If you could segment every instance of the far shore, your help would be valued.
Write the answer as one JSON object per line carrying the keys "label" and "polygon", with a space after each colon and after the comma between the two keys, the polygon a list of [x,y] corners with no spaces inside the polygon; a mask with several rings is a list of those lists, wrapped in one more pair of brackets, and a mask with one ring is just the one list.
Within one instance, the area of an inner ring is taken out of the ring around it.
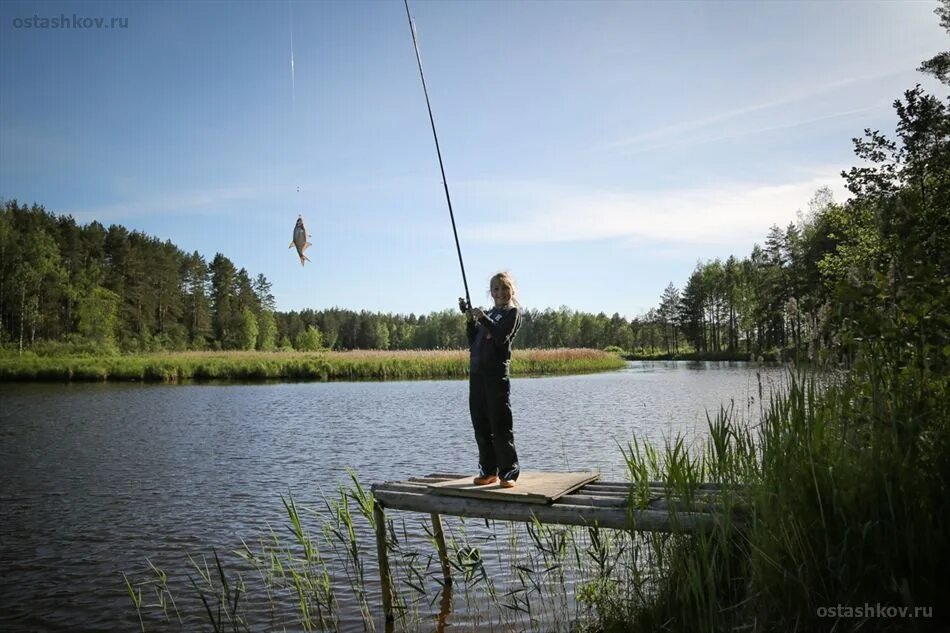
{"label": "far shore", "polygon": [[[468,377],[468,350],[407,350],[403,351],[355,350],[349,351],[287,352],[237,351],[203,352],[191,351],[120,355],[70,355],[38,356],[32,353],[0,356],[0,381],[55,382],[86,382],[131,381],[175,383],[193,381],[338,381],[361,380],[458,379]],[[513,376],[532,376],[588,373],[621,369],[625,361],[616,354],[589,348],[515,350],[510,367]]]}
{"label": "far shore", "polygon": [[633,361],[713,361],[736,362],[784,362],[792,359],[793,352],[767,352],[757,355],[751,353],[735,352],[686,352],[651,354],[637,353],[627,353],[621,355],[624,360]]}

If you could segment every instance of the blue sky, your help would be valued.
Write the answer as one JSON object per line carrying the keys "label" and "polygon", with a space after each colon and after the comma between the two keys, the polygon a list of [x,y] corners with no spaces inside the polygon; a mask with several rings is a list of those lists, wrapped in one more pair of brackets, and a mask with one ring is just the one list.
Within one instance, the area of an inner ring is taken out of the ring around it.
{"label": "blue sky", "polygon": [[[521,304],[635,316],[654,306],[669,281],[681,288],[698,260],[747,255],[772,224],[788,225],[821,185],[846,198],[839,173],[854,163],[851,140],[867,127],[894,133],[893,100],[918,81],[939,94],[939,87],[913,69],[948,45],[930,2],[417,2],[411,2],[474,304],[488,304],[488,277],[499,269],[509,270],[518,281]],[[335,307],[416,314],[452,307],[464,290],[404,7],[394,2],[140,3],[3,3],[0,7],[0,198],[39,203],[54,212],[140,230],[210,258],[221,251],[238,266],[269,278],[280,310]],[[127,18],[127,28],[26,28],[26,18]],[[302,213],[312,234],[311,265],[301,268],[289,244],[297,215]]]}

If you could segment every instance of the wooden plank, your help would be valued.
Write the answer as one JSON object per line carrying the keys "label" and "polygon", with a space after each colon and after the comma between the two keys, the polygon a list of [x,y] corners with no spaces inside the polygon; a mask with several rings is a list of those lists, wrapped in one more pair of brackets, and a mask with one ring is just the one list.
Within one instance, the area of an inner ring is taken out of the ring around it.
{"label": "wooden plank", "polygon": [[573,505],[588,505],[598,507],[627,507],[629,499],[625,496],[619,497],[613,497],[598,495],[587,495],[585,490],[581,490],[562,497],[557,501]]}
{"label": "wooden plank", "polygon": [[[668,497],[661,494],[651,496],[645,505],[636,503],[635,508],[670,512],[673,508],[678,512],[692,511],[715,512],[722,512],[723,506],[716,497],[698,493],[693,499],[683,499],[679,497]],[[594,490],[599,484],[589,484],[560,498],[556,501],[581,506],[610,507],[626,507],[631,499],[628,495],[618,490],[611,492],[600,490]],[[373,491],[381,490],[419,494],[428,493],[428,485],[421,483],[399,482],[387,482],[382,484],[374,484]],[[735,506],[741,507],[742,503]]]}
{"label": "wooden plank", "polygon": [[447,479],[443,477],[438,477],[426,476],[424,477],[411,477],[406,480],[411,483],[417,483],[426,484],[437,483],[447,481]]}
{"label": "wooden plank", "polygon": [[723,518],[717,514],[698,512],[683,512],[671,517],[670,512],[662,511],[569,504],[570,496],[549,505],[526,503],[511,503],[497,498],[490,500],[426,493],[420,494],[387,490],[381,486],[373,486],[373,494],[377,501],[390,509],[509,521],[532,522],[536,519],[543,523],[588,526],[646,531],[694,533],[710,529]]}
{"label": "wooden plank", "polygon": [[[567,503],[573,505],[604,507],[626,507],[629,498],[625,495],[615,495],[611,496],[601,495],[588,495],[585,487],[559,498],[555,503]],[[428,487],[424,485],[399,482],[388,482],[384,484],[375,484],[372,488],[373,492],[384,491],[391,493],[424,494],[429,492]],[[437,508],[440,498],[450,496],[433,494],[433,506]]]}
{"label": "wooden plank", "polygon": [[441,519],[439,514],[435,513],[431,513],[431,518],[433,526],[433,535],[436,543],[442,569],[445,586],[450,586],[452,582],[451,572]]}
{"label": "wooden plank", "polygon": [[[717,492],[724,488],[742,489],[747,487],[741,484],[735,484],[725,485],[721,483],[711,482],[696,483],[695,490],[705,492]],[[599,481],[588,485],[593,489],[600,488],[621,489],[628,490],[631,488],[638,488],[640,484],[627,481],[621,482],[610,482],[597,480]],[[429,484],[431,480],[440,481],[463,478],[470,476],[463,473],[433,473],[420,478],[411,478],[410,481],[424,480]],[[655,481],[649,481],[646,486],[650,489],[668,490],[671,486],[670,483]]]}
{"label": "wooden plank", "polygon": [[383,608],[385,620],[389,622],[394,621],[393,598],[393,591],[388,556],[385,513],[382,505],[378,502],[373,504],[378,563],[380,574]]}
{"label": "wooden plank", "polygon": [[436,494],[466,497],[498,501],[510,501],[540,504],[548,504],[571,492],[599,479],[599,474],[587,472],[562,473],[534,471],[523,471],[513,488],[502,488],[499,483],[480,486],[474,485],[472,476],[456,479],[429,483],[428,488]]}
{"label": "wooden plank", "polygon": [[[567,493],[571,495],[582,494],[588,496],[595,496],[616,499],[629,499],[629,490],[616,488],[615,489],[603,488],[598,482],[586,484],[580,489]],[[428,481],[420,481],[419,478],[412,478],[405,481],[392,481],[374,484],[374,489],[379,488],[384,488],[388,490],[400,490],[410,492],[424,492],[428,490],[430,484],[446,480]],[[653,490],[654,496],[662,496],[662,491],[658,490]],[[465,481],[470,482],[472,478],[466,478]]]}

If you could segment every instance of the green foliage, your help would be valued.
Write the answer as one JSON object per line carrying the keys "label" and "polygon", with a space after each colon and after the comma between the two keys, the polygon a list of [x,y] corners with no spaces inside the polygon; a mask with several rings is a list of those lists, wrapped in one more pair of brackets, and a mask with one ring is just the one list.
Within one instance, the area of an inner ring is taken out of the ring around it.
{"label": "green foliage", "polygon": [[[936,55],[932,58],[923,62],[918,70],[925,73],[933,75],[940,81],[945,84],[950,85],[950,51],[944,51]],[[938,15],[940,19],[940,25],[950,33],[950,0],[941,0],[940,6],[935,9],[934,13]]]}
{"label": "green foliage", "polygon": [[274,351],[276,348],[277,334],[278,336],[276,321],[273,312],[269,311],[262,311],[258,317],[258,332],[257,349],[261,351]]}
{"label": "green foliage", "polygon": [[[719,482],[722,492],[717,505],[725,519],[711,533],[684,537],[672,536],[648,540],[638,555],[653,591],[600,594],[597,631],[833,631],[942,631],[939,619],[817,619],[821,607],[878,605],[900,608],[930,607],[936,614],[950,587],[945,565],[950,558],[950,507],[944,498],[950,481],[950,382],[947,375],[917,371],[879,344],[867,345],[849,376],[812,378],[790,374],[788,387],[773,396],[760,426],[751,429],[729,408],[710,420],[708,438],[699,451],[685,452],[683,438],[670,438],[662,451],[634,441],[625,452],[636,499],[650,494],[646,481],[659,481],[671,495],[693,500],[697,482]],[[683,509],[670,505],[670,521],[679,521]]]}
{"label": "green foliage", "polygon": [[[669,285],[651,321],[664,327],[662,337],[650,336],[647,346],[668,345],[678,330],[698,352],[745,351],[759,357],[768,349],[781,349],[783,356],[829,357],[841,360],[853,358],[856,341],[873,339],[917,346],[916,358],[946,363],[944,350],[950,342],[950,289],[946,283],[950,275],[950,117],[947,105],[917,86],[895,102],[897,140],[891,140],[879,132],[866,130],[863,138],[854,139],[855,151],[863,164],[843,174],[854,197],[843,204],[835,204],[828,191],[820,191],[813,200],[807,216],[783,229],[773,225],[763,247],[756,245],[748,259],[699,263],[672,310],[676,289]],[[946,20],[947,4],[938,11]]]}
{"label": "green foliage", "polygon": [[[0,343],[15,342],[20,351],[43,348],[43,342],[74,341],[77,336],[105,345],[115,344],[125,351],[204,349],[212,345],[234,348],[242,346],[244,309],[249,309],[256,316],[261,309],[246,271],[235,271],[223,255],[210,269],[198,252],[188,256],[170,243],[115,225],[105,228],[96,221],[81,227],[69,216],[56,217],[37,205],[28,207],[11,200],[0,206]],[[267,280],[259,275],[256,283],[265,300],[272,300]],[[212,306],[211,288],[219,291]]]}
{"label": "green foliage", "polygon": [[242,312],[242,323],[239,335],[240,344],[240,348],[244,350],[254,350],[257,344],[259,331],[257,318],[253,311],[249,308],[244,308]]}
{"label": "green foliage", "polygon": [[203,257],[195,251],[192,255],[185,255],[181,267],[184,312],[183,319],[187,335],[188,344],[191,349],[202,350],[207,348],[211,332],[211,306],[208,294],[208,267]]}
{"label": "green foliage", "polygon": [[308,326],[306,330],[299,335],[296,340],[296,349],[300,351],[319,351],[322,347],[322,338],[319,329],[313,326]]}
{"label": "green foliage", "polygon": [[110,347],[115,346],[120,297],[113,292],[100,286],[95,286],[86,295],[79,297],[76,308],[79,334],[91,342]]}

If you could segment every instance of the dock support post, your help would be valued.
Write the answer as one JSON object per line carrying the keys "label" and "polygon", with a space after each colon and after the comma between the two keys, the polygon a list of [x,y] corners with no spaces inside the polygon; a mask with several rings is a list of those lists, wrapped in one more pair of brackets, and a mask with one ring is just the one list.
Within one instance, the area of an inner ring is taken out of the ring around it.
{"label": "dock support post", "polygon": [[439,514],[435,513],[431,513],[433,529],[433,533],[439,554],[445,585],[450,586],[452,582],[451,576],[451,572],[441,519]]}
{"label": "dock support post", "polygon": [[385,511],[378,500],[374,500],[373,508],[376,536],[378,561],[379,565],[383,607],[386,623],[394,622],[392,585],[388,557]]}

